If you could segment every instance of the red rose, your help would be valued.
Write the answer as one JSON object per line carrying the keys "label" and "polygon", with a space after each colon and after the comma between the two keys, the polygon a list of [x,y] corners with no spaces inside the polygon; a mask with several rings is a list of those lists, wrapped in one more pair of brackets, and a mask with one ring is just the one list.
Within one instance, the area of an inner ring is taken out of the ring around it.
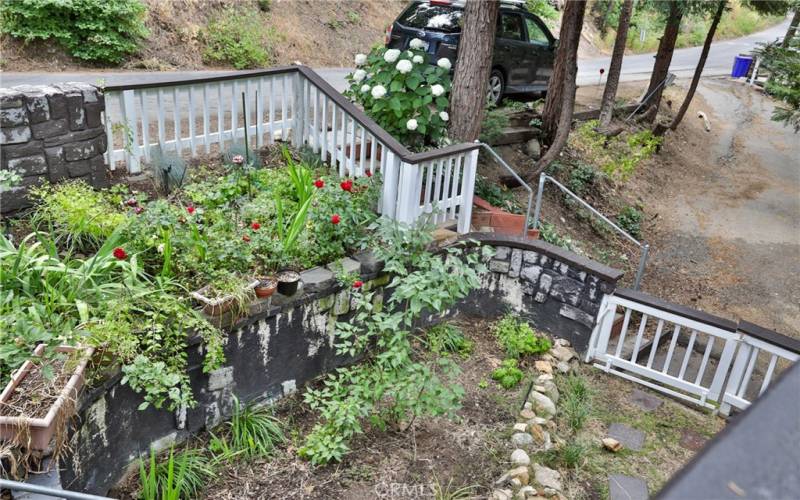
{"label": "red rose", "polygon": [[144,210],[144,208],[139,206],[138,206],[134,208],[135,215],[136,214],[141,214]]}
{"label": "red rose", "polygon": [[368,170],[365,173],[365,175],[368,177],[372,177],[373,174],[372,171]]}
{"label": "red rose", "polygon": [[315,181],[314,184],[316,188],[320,189],[324,187],[324,181],[321,179],[319,179]]}
{"label": "red rose", "polygon": [[242,240],[245,242],[250,242],[251,240],[251,238],[247,235],[243,235]]}
{"label": "red rose", "polygon": [[337,214],[333,214],[331,217],[331,222],[335,225],[340,223],[341,219],[339,215]]}
{"label": "red rose", "polygon": [[119,247],[118,247],[113,250],[113,255],[116,259],[121,260],[123,260],[127,258],[127,254],[123,248]]}
{"label": "red rose", "polygon": [[254,230],[259,230],[261,226],[260,225],[259,223],[254,221],[253,223],[252,221],[251,228]]}
{"label": "red rose", "polygon": [[363,281],[359,280],[355,280],[352,287],[357,289],[362,287],[363,285]]}
{"label": "red rose", "polygon": [[195,211],[195,207],[194,207],[190,205],[190,206],[187,207],[187,211],[190,215],[194,214]]}
{"label": "red rose", "polygon": [[340,183],[340,187],[345,191],[351,192],[353,184],[352,180],[348,179]]}

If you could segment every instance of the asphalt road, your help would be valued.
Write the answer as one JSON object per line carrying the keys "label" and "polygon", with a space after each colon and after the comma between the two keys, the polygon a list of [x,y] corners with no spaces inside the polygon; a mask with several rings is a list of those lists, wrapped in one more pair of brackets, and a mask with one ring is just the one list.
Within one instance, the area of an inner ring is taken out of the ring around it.
{"label": "asphalt road", "polygon": [[[70,73],[0,72],[0,87],[11,87],[24,84],[43,85],[64,82],[84,82],[94,84],[116,85],[133,82],[138,83],[165,82],[237,72],[223,71],[134,72],[114,72],[99,71],[91,72]],[[783,36],[788,28],[789,20],[763,31],[742,38],[716,42],[712,46],[704,72],[705,76],[725,74],[730,70],[734,56],[740,53],[746,53],[755,48],[757,43],[772,41]],[[622,81],[647,80],[654,61],[654,54],[626,55],[623,61]],[[578,85],[591,85],[601,83],[599,69],[609,67],[610,57],[598,57],[579,60]],[[671,69],[679,77],[690,76],[699,58],[701,47],[678,49],[674,52]],[[317,72],[338,90],[343,91],[346,85],[344,78],[353,69],[349,68],[314,68]]]}

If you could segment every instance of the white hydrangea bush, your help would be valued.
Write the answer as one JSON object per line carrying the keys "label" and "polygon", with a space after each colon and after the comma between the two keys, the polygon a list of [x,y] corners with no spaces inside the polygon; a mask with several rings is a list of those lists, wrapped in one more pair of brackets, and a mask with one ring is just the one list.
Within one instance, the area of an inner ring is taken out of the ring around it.
{"label": "white hydrangea bush", "polygon": [[373,120],[402,143],[414,151],[447,143],[449,95],[452,85],[450,74],[451,62],[444,57],[430,62],[428,54],[424,51],[425,43],[418,39],[413,39],[406,51],[376,47],[368,55],[356,54],[354,61],[357,69],[346,77],[350,87],[345,93],[351,100],[359,104]]}

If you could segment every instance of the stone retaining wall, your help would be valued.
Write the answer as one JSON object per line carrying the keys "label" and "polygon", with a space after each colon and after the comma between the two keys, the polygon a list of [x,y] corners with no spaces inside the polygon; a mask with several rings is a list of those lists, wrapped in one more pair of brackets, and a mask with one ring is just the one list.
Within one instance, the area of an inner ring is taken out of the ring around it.
{"label": "stone retaining wall", "polygon": [[[350,290],[339,287],[329,266],[302,272],[303,288],[292,299],[275,294],[271,301],[259,301],[252,306],[248,317],[231,326],[225,352],[227,365],[209,374],[201,372],[203,347],[197,338],[188,351],[190,381],[198,404],[196,408],[175,412],[153,409],[137,410],[142,398],[120,382],[120,374],[109,379],[102,385],[82,394],[78,417],[70,438],[70,452],[62,458],[60,480],[64,488],[104,495],[152,444],[161,449],[221,422],[230,414],[234,394],[244,403],[273,401],[301,388],[305,383],[355,359],[336,355],[334,347],[334,324],[348,317],[351,305]],[[582,349],[586,345],[602,293],[612,290],[621,273],[543,242],[484,234],[472,234],[469,238],[495,247],[497,252],[482,280],[483,286],[455,307],[449,314],[471,314],[492,318],[511,309],[529,320],[535,327],[571,341]],[[381,273],[382,265],[369,252],[341,262],[346,272],[360,273],[367,289],[378,289],[377,300],[386,301],[388,291],[383,290],[391,276]]]}
{"label": "stone retaining wall", "polygon": [[40,185],[45,181],[56,182],[68,179],[81,179],[93,186],[104,187],[108,184],[104,155],[106,148],[106,137],[101,115],[104,110],[104,97],[102,91],[93,86],[82,83],[67,83],[50,86],[22,86],[0,89],[0,168],[15,172],[23,178],[21,184],[6,192],[0,193],[0,212],[7,213],[31,206],[26,196],[30,187]]}

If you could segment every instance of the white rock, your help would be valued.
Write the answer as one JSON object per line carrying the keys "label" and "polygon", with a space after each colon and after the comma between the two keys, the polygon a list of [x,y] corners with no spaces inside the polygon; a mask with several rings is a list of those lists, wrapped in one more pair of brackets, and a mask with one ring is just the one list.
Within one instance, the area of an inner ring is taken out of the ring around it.
{"label": "white rock", "polygon": [[554,416],[556,413],[556,409],[555,405],[551,399],[543,394],[536,392],[531,392],[529,397],[532,401],[534,409],[537,414],[543,414],[550,417]]}
{"label": "white rock", "polygon": [[537,464],[533,464],[534,472],[535,481],[546,489],[549,488],[560,492],[562,488],[561,477],[559,472],[549,468]]}
{"label": "white rock", "polygon": [[571,346],[571,343],[566,339],[561,338],[557,338],[553,341],[556,346],[560,346],[569,347]]}
{"label": "white rock", "polygon": [[504,489],[497,489],[492,492],[490,499],[493,500],[512,500],[513,496],[512,490]]}
{"label": "white rock", "polygon": [[513,428],[515,432],[526,432],[527,430],[528,425],[525,423],[516,423]]}
{"label": "white rock", "polygon": [[511,438],[512,443],[517,446],[522,446],[529,445],[533,443],[533,438],[530,434],[518,432],[513,434]]}
{"label": "white rock", "polygon": [[569,363],[562,361],[561,361],[557,363],[556,367],[559,372],[563,374],[568,374],[571,369],[571,367]]}
{"label": "white rock", "polygon": [[567,347],[557,346],[552,348],[550,352],[554,357],[560,361],[568,362],[574,357],[576,357],[576,353],[571,349]]}
{"label": "white rock", "polygon": [[541,374],[537,376],[536,380],[536,384],[542,385],[547,381],[553,381],[554,379],[553,375],[551,374]]}
{"label": "white rock", "polygon": [[532,405],[531,403],[526,401],[523,406],[523,409],[528,410],[532,410]]}
{"label": "white rock", "polygon": [[509,482],[510,485],[515,489],[520,488],[522,485],[522,483],[520,479],[516,478],[512,478]]}
{"label": "white rock", "polygon": [[517,466],[528,466],[530,463],[530,459],[528,455],[523,449],[517,449],[512,452],[511,461],[512,465]]}
{"label": "white rock", "polygon": [[515,498],[518,500],[524,500],[529,497],[533,497],[537,495],[537,491],[534,487],[530,486],[523,486],[517,493]]}

